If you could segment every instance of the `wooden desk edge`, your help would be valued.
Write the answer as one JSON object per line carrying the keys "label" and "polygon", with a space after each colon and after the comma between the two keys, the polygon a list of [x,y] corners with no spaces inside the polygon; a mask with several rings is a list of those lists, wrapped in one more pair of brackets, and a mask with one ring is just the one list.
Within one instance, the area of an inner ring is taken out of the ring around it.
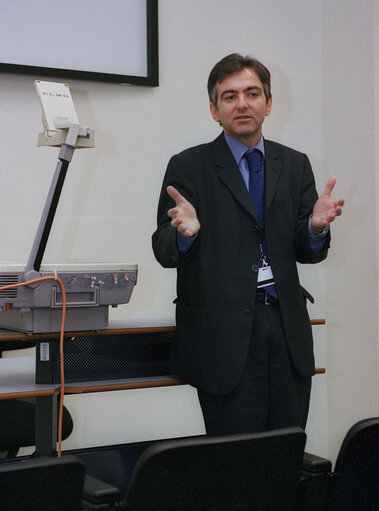
{"label": "wooden desk edge", "polygon": [[[169,379],[149,380],[134,382],[128,382],[103,384],[103,383],[98,384],[91,382],[82,386],[78,386],[71,384],[66,384],[64,391],[66,395],[91,393],[109,391],[142,389],[186,385],[185,381],[175,378],[167,378]],[[57,387],[51,389],[23,391],[18,392],[0,393],[0,400],[13,399],[20,399],[47,396],[52,396],[61,392],[61,388],[57,383]],[[316,368],[315,374],[326,374],[326,369],[324,368]]]}
{"label": "wooden desk edge", "polygon": [[[97,331],[77,331],[73,332],[69,331],[65,331],[65,338],[86,337],[95,337],[103,335],[117,335],[128,334],[149,333],[170,332],[174,332],[177,328],[174,326],[157,326],[155,327],[141,327],[109,328]],[[13,340],[34,341],[57,338],[58,340],[60,336],[60,332],[27,334],[23,332],[12,332],[0,334],[0,341],[11,341]]]}
{"label": "wooden desk edge", "polygon": [[[96,385],[96,383],[84,384],[81,386],[74,386],[71,384],[65,384],[65,394],[82,394],[86,393],[110,391],[121,390],[127,390],[140,389],[164,387],[173,386],[184,385],[188,384],[185,381],[175,378],[157,380],[133,382],[129,382],[102,384]],[[315,368],[315,374],[326,374],[326,369],[324,368]]]}
{"label": "wooden desk edge", "polygon": [[324,319],[312,319],[311,321],[311,325],[324,325],[326,322],[326,320]]}
{"label": "wooden desk edge", "polygon": [[[158,326],[154,327],[141,327],[109,328],[98,331],[87,331],[65,332],[65,338],[86,337],[95,337],[103,335],[111,335],[134,334],[147,333],[172,332],[176,332],[176,326]],[[3,341],[35,341],[47,339],[59,338],[60,334],[58,333],[53,333],[29,334],[21,332],[10,332],[9,334],[5,333],[0,334],[0,342]],[[326,323],[325,319],[312,319],[310,321],[312,325],[323,325]]]}
{"label": "wooden desk edge", "polygon": [[0,400],[17,399],[33,398],[37,397],[52,396],[60,393],[61,387],[57,386],[56,388],[50,389],[41,390],[35,389],[37,390],[24,391],[4,393],[0,393]]}
{"label": "wooden desk edge", "polygon": [[73,386],[69,384],[66,384],[65,389],[65,394],[78,394],[85,393],[109,391],[118,390],[126,390],[152,388],[172,386],[183,385],[187,383],[179,379],[173,378],[168,379],[156,380],[147,381],[131,382],[102,384],[96,385],[95,383],[87,385],[79,386]]}

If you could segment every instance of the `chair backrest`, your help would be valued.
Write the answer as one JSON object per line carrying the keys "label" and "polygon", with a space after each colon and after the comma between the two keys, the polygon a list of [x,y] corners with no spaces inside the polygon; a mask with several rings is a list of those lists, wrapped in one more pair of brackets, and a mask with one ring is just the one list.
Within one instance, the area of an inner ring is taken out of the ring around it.
{"label": "chair backrest", "polygon": [[341,446],[336,463],[332,480],[329,502],[329,509],[334,511],[345,510],[343,511],[362,510],[373,511],[379,509],[379,417],[361,420],[350,428]]}
{"label": "chair backrest", "polygon": [[8,461],[0,463],[0,511],[76,511],[81,509],[81,499],[85,472],[83,463],[78,458],[71,456],[60,458],[37,458],[25,460]]}
{"label": "chair backrest", "polygon": [[305,432],[299,428],[288,428],[267,433],[208,438],[189,439],[157,443],[147,449],[138,461],[132,476],[126,498],[127,510],[134,511],[245,511],[253,509],[257,511],[284,511],[294,509],[299,481],[305,442]]}
{"label": "chair backrest", "polygon": [[[0,400],[0,451],[6,451],[16,453],[20,447],[31,446],[35,446],[35,403],[24,401],[20,399],[12,399],[10,400]],[[64,440],[70,435],[73,429],[73,420],[67,408],[63,406],[62,439]],[[56,406],[59,408],[59,399]],[[12,457],[10,454],[8,457]]]}

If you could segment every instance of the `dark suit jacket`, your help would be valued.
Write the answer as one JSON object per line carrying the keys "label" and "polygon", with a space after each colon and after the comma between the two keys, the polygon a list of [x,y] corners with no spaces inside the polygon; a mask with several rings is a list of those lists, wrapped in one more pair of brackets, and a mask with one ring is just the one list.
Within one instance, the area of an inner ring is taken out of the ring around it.
{"label": "dark suit jacket", "polygon": [[[231,392],[237,384],[244,366],[254,325],[254,306],[260,254],[258,225],[251,199],[234,158],[222,134],[210,143],[191,148],[171,158],[164,179],[158,210],[158,227],[153,236],[153,250],[158,261],[165,267],[177,267],[176,325],[177,333],[173,348],[174,373],[194,386],[211,393],[224,394]],[[326,258],[329,238],[322,253],[314,253],[309,246],[308,219],[317,198],[312,170],[306,155],[271,141],[265,141],[265,222],[268,253],[274,276],[289,350],[295,368],[300,376],[314,375],[313,341],[310,322],[306,307],[307,292],[300,286],[296,262],[315,263]],[[167,210],[175,205],[165,190],[169,184],[175,186],[196,208],[201,227],[194,245],[184,254],[178,252],[175,228],[171,227]]]}

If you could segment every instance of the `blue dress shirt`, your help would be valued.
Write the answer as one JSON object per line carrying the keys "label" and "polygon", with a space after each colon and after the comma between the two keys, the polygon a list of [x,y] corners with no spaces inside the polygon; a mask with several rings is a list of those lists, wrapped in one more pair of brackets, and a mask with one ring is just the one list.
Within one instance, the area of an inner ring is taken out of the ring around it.
{"label": "blue dress shirt", "polygon": [[[246,186],[249,190],[249,168],[246,159],[244,155],[249,148],[241,142],[225,133],[224,134],[225,139],[231,151],[240,171]],[[311,229],[311,215],[309,219],[308,227],[311,247],[313,252],[320,252],[323,248],[328,230],[324,231],[323,233],[317,234],[313,233]],[[189,237],[183,235],[182,233],[178,232],[177,235],[177,242],[179,251],[186,252],[193,244],[197,236]],[[252,149],[257,149],[261,151],[262,155],[262,165],[264,165],[264,160],[265,156],[263,135],[262,134],[257,144]]]}

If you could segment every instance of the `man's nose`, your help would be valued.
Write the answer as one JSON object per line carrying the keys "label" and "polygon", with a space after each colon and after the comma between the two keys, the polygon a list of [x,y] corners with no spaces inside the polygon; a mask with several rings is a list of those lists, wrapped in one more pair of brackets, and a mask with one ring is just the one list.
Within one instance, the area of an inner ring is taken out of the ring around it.
{"label": "man's nose", "polygon": [[237,100],[238,109],[239,108],[245,108],[247,104],[247,102],[244,94],[239,94]]}

